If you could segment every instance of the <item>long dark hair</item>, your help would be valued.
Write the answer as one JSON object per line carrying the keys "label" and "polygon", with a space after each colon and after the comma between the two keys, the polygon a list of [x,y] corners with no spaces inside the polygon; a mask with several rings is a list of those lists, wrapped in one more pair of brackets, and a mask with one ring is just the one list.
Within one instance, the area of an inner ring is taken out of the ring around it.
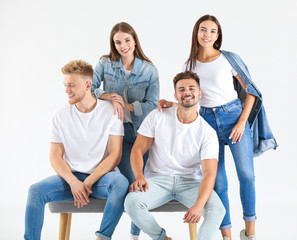
{"label": "long dark hair", "polygon": [[113,27],[110,34],[110,52],[108,55],[104,55],[100,58],[105,57],[107,57],[111,59],[111,61],[114,61],[115,63],[120,55],[116,49],[113,38],[114,36],[117,32],[121,32],[130,34],[133,38],[136,44],[135,46],[134,55],[138,57],[139,59],[144,60],[148,62],[152,63],[150,59],[149,60],[143,52],[137,35],[134,29],[128,23],[124,22],[120,22]]}
{"label": "long dark hair", "polygon": [[222,42],[222,30],[219,22],[216,17],[208,14],[199,18],[195,24],[192,34],[192,41],[190,55],[187,61],[186,62],[186,69],[192,71],[192,69],[194,69],[196,65],[196,61],[198,57],[199,49],[198,36],[197,38],[199,28],[201,23],[204,21],[209,20],[213,21],[217,26],[218,28],[218,38],[215,42],[213,46],[215,49],[219,50],[221,46]]}

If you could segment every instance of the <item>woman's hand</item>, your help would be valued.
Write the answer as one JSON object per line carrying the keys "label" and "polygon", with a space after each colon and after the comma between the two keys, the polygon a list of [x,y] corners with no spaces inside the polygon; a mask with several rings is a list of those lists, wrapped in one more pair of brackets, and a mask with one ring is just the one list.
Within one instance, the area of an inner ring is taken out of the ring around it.
{"label": "woman's hand", "polygon": [[245,122],[243,121],[238,121],[236,125],[233,128],[231,133],[229,137],[229,139],[232,139],[232,144],[235,144],[237,141],[241,141],[241,139],[245,129]]}
{"label": "woman's hand", "polygon": [[114,114],[115,116],[117,112],[118,113],[118,117],[122,122],[124,119],[124,110],[121,104],[117,102],[112,101],[112,104],[114,108]]}
{"label": "woman's hand", "polygon": [[122,105],[122,106],[125,110],[125,105],[126,105],[122,97],[122,96],[119,95],[115,93],[112,93],[110,97],[110,99],[112,102],[116,102]]}
{"label": "woman's hand", "polygon": [[161,111],[165,108],[168,108],[173,106],[177,104],[172,102],[171,102],[164,99],[160,99],[157,103],[159,104],[157,108],[160,112]]}

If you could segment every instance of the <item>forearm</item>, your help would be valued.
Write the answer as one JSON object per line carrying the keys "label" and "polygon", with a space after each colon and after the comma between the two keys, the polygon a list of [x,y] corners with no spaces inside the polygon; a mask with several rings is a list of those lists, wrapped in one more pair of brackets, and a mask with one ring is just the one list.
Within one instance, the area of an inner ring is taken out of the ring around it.
{"label": "forearm", "polygon": [[215,173],[211,173],[204,176],[199,188],[199,191],[197,200],[195,204],[195,205],[200,207],[203,208],[208,200],[213,190],[214,185],[215,181],[216,174]]}
{"label": "forearm", "polygon": [[133,104],[125,104],[125,110],[127,110],[131,112],[134,112],[134,108]]}
{"label": "forearm", "polygon": [[58,156],[53,156],[53,154],[50,158],[51,162],[51,165],[58,175],[60,176],[70,185],[72,181],[77,179],[73,174],[71,171],[71,170],[67,164],[62,158]]}
{"label": "forearm", "polygon": [[247,93],[247,96],[245,102],[244,107],[242,111],[241,115],[238,121],[239,122],[243,122],[244,124],[247,120],[249,116],[252,109],[253,105],[255,101],[255,96]]}
{"label": "forearm", "polygon": [[144,178],[143,171],[143,156],[140,150],[133,150],[133,147],[132,149],[130,159],[130,160],[132,171],[134,175],[135,179],[139,179]]}
{"label": "forearm", "polygon": [[121,155],[111,154],[102,161],[99,164],[95,170],[86,178],[84,182],[90,187],[91,186],[96,182],[103,176],[107,173],[111,171],[118,165],[120,161]]}
{"label": "forearm", "polygon": [[105,93],[103,93],[99,98],[99,99],[104,100],[111,100],[111,94]]}

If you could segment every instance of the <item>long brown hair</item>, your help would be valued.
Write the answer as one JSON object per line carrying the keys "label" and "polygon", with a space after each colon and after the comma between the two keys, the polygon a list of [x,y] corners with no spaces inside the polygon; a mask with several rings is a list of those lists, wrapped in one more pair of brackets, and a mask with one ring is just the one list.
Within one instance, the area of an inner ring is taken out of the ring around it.
{"label": "long brown hair", "polygon": [[115,63],[120,55],[116,49],[113,38],[114,36],[117,32],[121,32],[130,34],[133,38],[136,44],[134,52],[134,55],[138,57],[139,59],[144,60],[148,62],[152,63],[150,59],[149,60],[143,52],[137,35],[134,29],[128,23],[124,22],[120,22],[113,27],[110,34],[110,52],[108,55],[104,55],[100,58],[105,57],[107,57],[111,59],[111,61],[114,61]]}
{"label": "long brown hair", "polygon": [[199,28],[201,23],[204,21],[209,20],[213,21],[217,26],[218,28],[218,38],[215,42],[213,46],[215,49],[219,50],[221,46],[222,42],[222,30],[219,22],[216,17],[208,14],[199,18],[195,24],[192,34],[192,41],[190,55],[187,61],[186,62],[186,69],[192,71],[192,69],[194,69],[196,65],[196,61],[198,57],[199,49],[198,36],[197,38]]}

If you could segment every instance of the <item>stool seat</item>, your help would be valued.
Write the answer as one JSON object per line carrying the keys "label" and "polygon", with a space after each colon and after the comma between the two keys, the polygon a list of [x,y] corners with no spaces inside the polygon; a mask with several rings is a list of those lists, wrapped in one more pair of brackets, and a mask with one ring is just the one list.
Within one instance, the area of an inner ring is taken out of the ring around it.
{"label": "stool seat", "polygon": [[[105,210],[104,209],[106,203],[106,199],[100,199],[89,197],[90,201],[88,205],[78,208],[74,205],[74,201],[52,202],[48,203],[49,209],[52,213],[97,213],[95,212],[101,213]],[[164,205],[159,207],[155,209],[149,210],[152,212],[186,212],[187,208],[176,200],[172,200]]]}
{"label": "stool seat", "polygon": [[[60,221],[59,236],[59,240],[70,240],[70,230],[72,213],[103,213],[106,202],[106,199],[99,199],[91,197],[90,196],[88,205],[78,208],[74,205],[74,201],[53,202],[49,202],[48,204],[50,212],[55,213],[60,213]],[[150,212],[187,212],[187,207],[175,200],[173,200],[157,208],[150,210]],[[189,223],[190,240],[195,240],[197,235],[197,224],[193,224]]]}

